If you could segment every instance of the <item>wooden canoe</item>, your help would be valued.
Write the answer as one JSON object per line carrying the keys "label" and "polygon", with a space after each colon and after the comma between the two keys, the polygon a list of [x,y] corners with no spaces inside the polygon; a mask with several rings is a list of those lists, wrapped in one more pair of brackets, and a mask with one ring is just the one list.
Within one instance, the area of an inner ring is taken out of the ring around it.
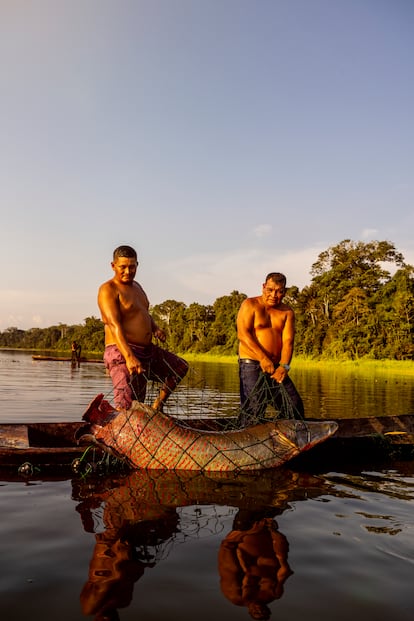
{"label": "wooden canoe", "polygon": [[[32,355],[32,359],[35,361],[51,361],[68,362],[72,362],[72,358],[70,357],[49,356],[45,355]],[[93,358],[81,357],[80,360],[81,363],[96,363],[103,364],[103,360],[98,358],[97,359]]]}
{"label": "wooden canoe", "polygon": [[79,446],[75,440],[75,433],[83,424],[78,422],[42,422],[40,423],[14,423],[0,424],[0,468],[17,468],[25,463],[29,463],[35,468],[67,468],[71,466],[73,460],[81,456],[85,450],[85,446]]}
{"label": "wooden canoe", "polygon": [[[312,469],[325,470],[337,463],[350,463],[378,458],[392,458],[398,455],[414,460],[414,415],[403,415],[350,419],[334,419],[338,424],[338,429],[334,436],[291,461],[288,465],[297,465]],[[83,456],[86,450],[96,451],[95,459],[102,459],[104,454],[97,448],[86,444],[78,445],[74,436],[84,425],[84,421],[79,422],[50,422],[6,423],[0,424],[0,468],[19,468],[23,463],[28,463],[34,468],[53,470],[71,469],[73,461]],[[221,430],[227,419],[193,419],[190,424],[198,429]]]}
{"label": "wooden canoe", "polygon": [[336,467],[340,468],[367,467],[371,463],[383,462],[388,463],[393,460],[406,459],[414,460],[414,415],[409,414],[397,416],[383,416],[363,418],[335,419],[340,427],[334,436],[325,442],[313,448],[308,455],[302,453],[289,464],[295,467],[310,469],[314,472],[325,472]]}

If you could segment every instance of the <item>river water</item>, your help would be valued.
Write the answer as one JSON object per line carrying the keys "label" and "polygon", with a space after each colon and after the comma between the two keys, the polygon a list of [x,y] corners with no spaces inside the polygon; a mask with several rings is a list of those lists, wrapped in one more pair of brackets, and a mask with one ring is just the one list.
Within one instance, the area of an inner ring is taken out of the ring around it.
{"label": "river water", "polygon": [[[257,475],[208,476],[150,472],[94,477],[54,477],[40,471],[25,479],[16,472],[0,472],[1,523],[0,617],[8,621],[33,619],[69,621],[92,619],[163,621],[270,619],[295,620],[411,621],[414,610],[414,461],[365,464],[353,467],[351,454],[347,468],[317,474],[285,468]],[[0,351],[0,422],[25,421],[78,421],[90,400],[100,391],[110,398],[112,385],[101,364],[85,363],[73,369],[67,362],[36,362],[26,352]],[[325,417],[384,415],[414,413],[413,381],[410,377],[298,370],[290,372],[304,399],[308,416]],[[189,381],[169,407],[182,411],[232,410],[237,407],[237,366],[227,364],[193,363]]]}

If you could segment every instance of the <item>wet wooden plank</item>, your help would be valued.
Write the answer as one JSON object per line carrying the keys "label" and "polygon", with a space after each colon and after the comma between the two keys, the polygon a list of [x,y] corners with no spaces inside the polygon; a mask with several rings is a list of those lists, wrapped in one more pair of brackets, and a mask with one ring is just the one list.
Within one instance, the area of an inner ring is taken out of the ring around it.
{"label": "wet wooden plank", "polygon": [[23,425],[9,424],[11,425],[3,424],[0,428],[0,446],[2,447],[14,449],[21,449],[29,447],[28,430],[27,426],[22,424]]}
{"label": "wet wooden plank", "polygon": [[414,432],[414,415],[409,415],[370,417],[366,418],[344,419],[336,419],[340,428],[334,436],[344,438],[349,438],[364,437],[373,435],[402,434],[410,434]]}

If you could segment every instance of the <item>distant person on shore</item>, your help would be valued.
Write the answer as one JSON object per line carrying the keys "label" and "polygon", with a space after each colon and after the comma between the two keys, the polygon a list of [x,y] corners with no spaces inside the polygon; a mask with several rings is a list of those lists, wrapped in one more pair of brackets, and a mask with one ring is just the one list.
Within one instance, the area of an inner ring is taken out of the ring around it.
{"label": "distant person on shore", "polygon": [[239,310],[237,320],[237,333],[239,341],[239,369],[241,410],[239,423],[243,426],[256,423],[265,418],[266,406],[270,403],[284,418],[304,418],[304,406],[301,398],[288,374],[293,353],[295,332],[295,317],[292,308],[282,301],[286,292],[286,277],[277,271],[267,274],[260,296],[245,299]]}
{"label": "distant person on shore", "polygon": [[75,341],[73,341],[71,345],[71,362],[72,366],[80,365],[81,357],[81,345],[79,344]]}
{"label": "distant person on shore", "polygon": [[117,408],[129,408],[133,400],[145,402],[147,380],[161,381],[161,389],[152,406],[156,410],[162,410],[166,400],[188,371],[187,361],[151,342],[153,336],[162,342],[166,340],[165,332],[156,325],[149,311],[149,302],[146,294],[140,284],[134,280],[138,265],[137,254],[132,247],[123,245],[114,250],[112,265],[114,276],[100,286],[98,294],[98,303],[105,326],[105,346],[104,361],[111,377],[114,389],[114,403]]}

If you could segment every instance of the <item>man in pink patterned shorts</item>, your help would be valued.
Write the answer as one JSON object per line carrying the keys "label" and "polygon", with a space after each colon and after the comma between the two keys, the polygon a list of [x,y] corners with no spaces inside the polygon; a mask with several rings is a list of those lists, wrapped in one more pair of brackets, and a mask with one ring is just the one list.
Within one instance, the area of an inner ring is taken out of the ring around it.
{"label": "man in pink patterned shorts", "polygon": [[98,303],[105,326],[105,347],[104,360],[114,385],[114,401],[117,408],[129,408],[133,400],[145,401],[147,380],[162,381],[160,392],[152,405],[153,409],[162,410],[166,400],[188,371],[188,365],[186,361],[152,343],[153,336],[162,342],[166,340],[165,332],[156,325],[149,311],[149,301],[143,289],[134,279],[138,265],[136,250],[129,246],[121,246],[115,249],[111,265],[115,276],[101,285],[98,294]]}

